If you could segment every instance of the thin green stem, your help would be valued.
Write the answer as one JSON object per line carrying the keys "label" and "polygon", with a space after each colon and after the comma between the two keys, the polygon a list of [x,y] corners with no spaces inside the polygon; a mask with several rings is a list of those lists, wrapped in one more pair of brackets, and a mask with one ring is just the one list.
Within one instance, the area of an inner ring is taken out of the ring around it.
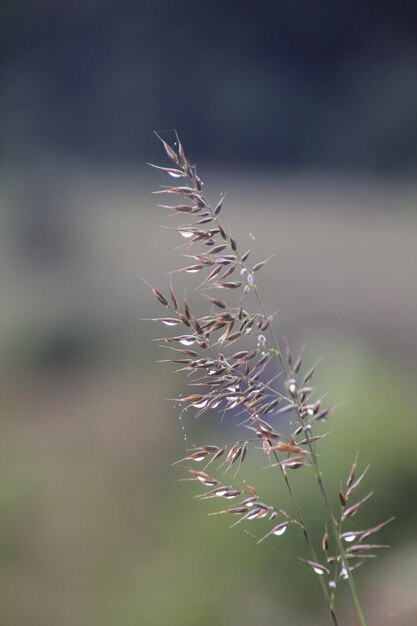
{"label": "thin green stem", "polygon": [[[342,568],[346,571],[348,584],[361,626],[368,626],[366,618],[359,596],[355,581],[353,575],[350,570],[348,561],[339,530],[324,483],[320,469],[317,456],[309,435],[308,430],[304,429],[306,439],[311,455],[316,476],[332,530],[341,560],[342,564]],[[278,354],[285,375],[288,380],[288,374],[286,366],[282,356],[278,340],[272,326],[270,326],[270,331],[277,348]],[[296,413],[301,426],[305,427],[305,422],[301,415],[300,406],[300,401],[297,394],[296,400],[297,404]],[[254,285],[253,290],[263,314],[267,315],[262,301],[259,295],[256,285]]]}
{"label": "thin green stem", "polygon": [[[273,454],[281,470],[284,480],[292,501],[299,521],[302,527],[304,537],[314,561],[317,561],[317,557],[316,552],[305,523],[295,495],[291,486],[287,475],[284,469],[282,467],[277,452],[273,450]],[[320,582],[323,594],[329,608],[330,613],[334,626],[338,626],[337,618],[334,609],[333,603],[325,583],[322,577],[319,577]]]}
{"label": "thin green stem", "polygon": [[[292,501],[299,521],[302,527],[304,537],[314,561],[317,561],[317,556],[312,542],[295,495],[285,471],[280,464],[276,451],[273,451],[275,457],[281,470],[284,480]],[[333,603],[325,583],[320,576],[320,583],[325,600],[328,606],[329,610],[334,626],[338,626],[337,618],[334,610]],[[285,365],[281,355],[277,339],[271,326],[270,328],[277,348],[284,373],[286,374]],[[221,227],[218,217],[213,210],[202,194],[205,202],[208,209],[217,225]],[[267,317],[263,306],[258,295],[255,284],[253,287],[265,319]],[[237,257],[242,268],[248,269],[242,261],[238,252],[236,251]],[[191,180],[197,192],[198,191],[195,181],[191,178]],[[228,246],[231,247],[231,241],[227,239]],[[278,393],[281,398],[283,398],[282,394]]]}

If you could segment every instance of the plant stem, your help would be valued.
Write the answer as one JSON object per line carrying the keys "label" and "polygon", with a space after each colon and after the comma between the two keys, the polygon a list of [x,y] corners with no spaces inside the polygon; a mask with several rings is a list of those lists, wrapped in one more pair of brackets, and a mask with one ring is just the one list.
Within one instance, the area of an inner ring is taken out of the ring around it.
{"label": "plant stem", "polygon": [[[318,459],[309,435],[308,431],[304,430],[305,435],[309,449],[311,454],[316,476],[332,530],[343,567],[347,574],[347,578],[351,594],[360,622],[361,626],[368,626],[366,618],[359,596],[355,581],[353,575],[350,571],[347,557],[336,521],[318,463]],[[282,356],[278,340],[272,326],[270,326],[270,331],[277,348],[280,361],[286,378],[288,379],[288,374],[286,366]],[[267,316],[263,303],[259,295],[256,285],[254,285],[253,290],[263,314]],[[300,410],[300,401],[297,392],[297,407],[296,411],[298,420],[301,426],[305,426]]]}
{"label": "plant stem", "polygon": [[[277,453],[274,451],[274,455],[280,467],[284,480],[292,501],[299,521],[302,527],[304,537],[314,561],[317,561],[317,556],[312,542],[295,495],[285,470],[281,467]],[[338,621],[334,610],[333,603],[324,580],[320,576],[320,583],[325,600],[328,606],[329,610],[334,626],[338,626]],[[285,365],[282,358],[277,339],[271,326],[270,328],[278,350],[284,373],[286,374]],[[216,223],[221,227],[218,217],[203,196],[206,203],[207,207]],[[254,285],[254,290],[264,316],[267,317],[265,310],[257,292],[256,286]],[[240,260],[240,255],[237,253],[241,266],[245,267],[244,263]],[[231,246],[230,240],[226,241],[230,248]],[[195,183],[191,178],[191,180],[195,187]]]}
{"label": "plant stem", "polygon": [[[294,506],[299,521],[302,526],[304,537],[314,561],[317,561],[317,556],[315,550],[305,523],[295,495],[293,491],[286,473],[280,464],[280,460],[276,451],[273,451],[274,456],[280,468],[287,488]],[[325,583],[321,575],[319,578],[323,594],[328,606],[334,626],[338,626],[337,618],[334,609],[332,605],[332,601]]]}

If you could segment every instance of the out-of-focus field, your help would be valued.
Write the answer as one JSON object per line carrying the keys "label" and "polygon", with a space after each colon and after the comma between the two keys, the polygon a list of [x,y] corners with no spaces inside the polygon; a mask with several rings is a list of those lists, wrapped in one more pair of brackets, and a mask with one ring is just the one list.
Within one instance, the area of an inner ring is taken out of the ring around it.
{"label": "out-of-focus field", "polygon": [[[183,626],[271,624],[315,626],[327,623],[316,579],[295,557],[305,552],[295,532],[259,545],[241,526],[229,531],[230,520],[206,515],[217,506],[192,500],[198,490],[193,483],[176,483],[182,473],[170,465],[183,455],[185,446],[176,408],[164,400],[181,392],[181,377],[155,361],[166,357],[150,339],[162,331],[141,319],[160,315],[160,307],[140,277],[163,289],[169,284],[167,272],[181,266],[175,233],[158,225],[174,226],[150,192],[161,182],[158,175],[137,177],[134,172],[90,171],[77,164],[44,163],[35,174],[22,171],[4,176],[1,195],[0,250],[2,303],[0,317],[0,573],[2,626]],[[206,179],[207,194],[215,201],[221,191],[228,191],[223,218],[244,248],[252,248],[254,261],[277,254],[258,276],[268,311],[278,310],[276,332],[285,333],[296,351],[306,342],[307,364],[324,354],[317,382],[320,394],[329,391],[329,403],[341,404],[327,427],[332,431],[321,448],[325,474],[334,493],[359,449],[361,464],[371,463],[366,486],[376,492],[368,506],[352,523],[358,528],[397,516],[378,539],[393,546],[358,571],[358,582],[372,625],[408,626],[417,622],[415,587],[417,572],[417,454],[417,358],[417,188],[409,183],[326,179],[246,171],[239,174],[210,172]],[[315,519],[314,536],[320,541],[324,517],[314,484],[297,473],[294,484]],[[209,443],[221,441],[226,424],[214,419],[187,424],[188,436]],[[271,474],[251,466],[249,458],[247,475],[287,507],[283,485],[272,486]],[[344,624],[354,624],[346,594],[339,601]]]}

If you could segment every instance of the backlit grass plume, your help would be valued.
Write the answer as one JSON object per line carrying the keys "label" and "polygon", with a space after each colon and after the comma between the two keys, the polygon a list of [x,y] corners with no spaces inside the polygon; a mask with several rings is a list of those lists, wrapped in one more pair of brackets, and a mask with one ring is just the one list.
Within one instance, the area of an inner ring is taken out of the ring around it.
{"label": "backlit grass plume", "polygon": [[[257,284],[258,273],[269,259],[252,261],[251,250],[242,250],[235,238],[222,224],[223,198],[213,207],[203,193],[203,182],[187,158],[179,140],[174,148],[160,139],[172,166],[151,165],[176,181],[156,192],[173,201],[160,205],[187,222],[175,227],[184,245],[186,265],[177,271],[182,275],[198,274],[201,278],[198,290],[206,297],[207,313],[202,316],[195,316],[188,301],[175,293],[172,286],[165,292],[152,287],[152,291],[164,310],[163,316],[152,319],[172,329],[172,335],[161,338],[160,342],[172,352],[171,362],[187,373],[188,391],[175,401],[199,415],[215,410],[226,416],[232,411],[241,415],[239,437],[227,445],[204,444],[189,449],[180,463],[190,480],[198,481],[206,489],[199,498],[211,499],[221,505],[211,514],[225,514],[236,518],[235,524],[266,520],[269,530],[259,533],[258,542],[271,541],[284,533],[290,525],[299,529],[306,541],[306,554],[300,558],[318,577],[331,620],[337,625],[335,598],[338,587],[343,582],[349,585],[358,623],[362,626],[367,624],[354,579],[353,570],[374,556],[377,549],[387,547],[374,542],[374,536],[389,520],[359,531],[348,528],[350,521],[368,501],[372,493],[358,498],[358,493],[368,469],[358,473],[356,460],[340,487],[338,513],[334,512],[320,471],[318,450],[323,436],[315,426],[330,419],[333,409],[315,398],[313,385],[315,366],[304,372],[303,353],[293,359],[287,345],[282,349],[275,333],[273,316],[266,313]],[[261,445],[267,462],[279,471],[292,502],[292,510],[283,510],[261,498],[255,486],[234,484],[237,472],[252,449]],[[321,542],[315,545],[291,483],[291,472],[305,472],[307,467],[314,472],[327,519]],[[285,413],[292,414],[292,431],[285,437],[276,428],[277,417]],[[274,378],[267,377],[274,365],[284,380],[281,390],[277,389]],[[224,479],[230,469],[232,485]]]}

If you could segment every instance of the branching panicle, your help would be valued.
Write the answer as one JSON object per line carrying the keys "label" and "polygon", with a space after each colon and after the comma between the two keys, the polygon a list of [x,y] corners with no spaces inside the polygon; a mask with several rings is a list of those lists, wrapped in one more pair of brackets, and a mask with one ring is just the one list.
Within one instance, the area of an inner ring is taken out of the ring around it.
{"label": "branching panicle", "polygon": [[[271,258],[249,264],[250,250],[240,253],[239,244],[220,221],[224,195],[213,209],[203,193],[203,183],[190,163],[179,140],[175,150],[159,137],[173,167],[151,166],[176,179],[182,180],[181,185],[166,186],[155,193],[181,199],[178,204],[160,205],[172,213],[188,217],[190,221],[175,228],[184,241],[185,257],[189,264],[175,271],[184,274],[201,274],[202,279],[197,289],[205,295],[210,306],[209,314],[199,317],[194,314],[188,301],[179,297],[170,285],[168,296],[151,286],[157,301],[169,311],[167,316],[152,319],[169,327],[181,328],[175,334],[158,340],[173,352],[172,362],[188,373],[188,385],[197,391],[174,400],[195,410],[197,416],[214,409],[224,414],[237,410],[242,416],[241,424],[252,435],[221,446],[207,445],[194,447],[178,462],[187,470],[189,477],[183,480],[197,481],[208,489],[197,499],[235,500],[233,506],[224,508],[211,514],[228,513],[239,517],[236,524],[265,519],[270,526],[257,543],[282,535],[290,524],[302,530],[311,558],[301,559],[318,576],[333,624],[338,625],[335,609],[335,592],[340,581],[348,580],[360,625],[366,626],[366,620],[351,572],[367,559],[375,557],[375,550],[386,546],[366,541],[391,520],[361,531],[344,529],[344,525],[359,512],[372,493],[356,501],[350,501],[360,487],[368,468],[357,478],[357,459],[353,464],[345,484],[339,487],[340,514],[336,518],[322,477],[316,446],[325,435],[314,433],[316,423],[327,421],[335,407],[322,405],[322,401],[314,398],[313,381],[316,365],[301,375],[305,349],[294,359],[286,342],[282,352],[273,328],[273,316],[266,313],[258,289],[255,276]],[[235,468],[235,477],[252,447],[259,447],[259,442],[270,466],[279,470],[295,508],[293,516],[259,499],[255,487],[226,485],[217,475],[222,471],[222,476]],[[314,470],[328,519],[320,547],[322,558],[318,556],[290,481],[290,471]],[[273,424],[274,418],[284,413],[293,414],[296,419],[293,432],[285,438]],[[275,387],[275,378],[266,379],[267,370],[272,361],[276,362],[284,379],[283,392]],[[258,310],[250,311],[249,294],[254,295]],[[222,295],[229,293],[236,299],[233,307]],[[221,290],[222,297],[209,295],[208,290]],[[189,466],[201,462],[203,471]]]}

